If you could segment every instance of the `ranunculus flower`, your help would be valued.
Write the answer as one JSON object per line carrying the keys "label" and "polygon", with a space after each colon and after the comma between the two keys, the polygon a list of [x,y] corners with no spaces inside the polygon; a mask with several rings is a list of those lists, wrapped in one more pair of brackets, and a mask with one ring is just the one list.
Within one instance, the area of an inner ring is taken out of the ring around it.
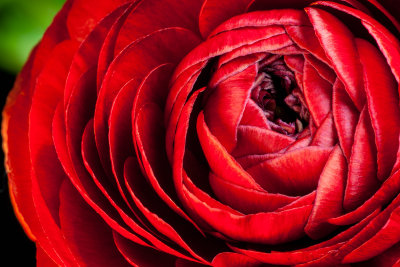
{"label": "ranunculus flower", "polygon": [[64,6],[20,73],[3,113],[3,135],[11,197],[15,211],[28,236],[36,242],[38,266],[83,266],[262,266],[385,266],[400,265],[400,171],[399,130],[400,26],[396,19],[400,14],[396,1],[384,0],[301,1],[289,0],[145,0],[141,1],[105,0],[69,0]]}

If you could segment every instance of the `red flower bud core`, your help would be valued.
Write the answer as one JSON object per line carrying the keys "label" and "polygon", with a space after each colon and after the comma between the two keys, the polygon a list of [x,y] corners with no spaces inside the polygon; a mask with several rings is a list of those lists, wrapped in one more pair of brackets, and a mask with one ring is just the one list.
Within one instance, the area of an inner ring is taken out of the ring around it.
{"label": "red flower bud core", "polygon": [[400,74],[399,9],[392,0],[297,1],[241,0],[163,0],[115,1],[69,0],[59,13],[21,72],[3,112],[3,134],[11,197],[15,211],[27,234],[37,245],[38,265],[82,266],[400,266],[400,164],[399,143],[400,125],[399,88]]}

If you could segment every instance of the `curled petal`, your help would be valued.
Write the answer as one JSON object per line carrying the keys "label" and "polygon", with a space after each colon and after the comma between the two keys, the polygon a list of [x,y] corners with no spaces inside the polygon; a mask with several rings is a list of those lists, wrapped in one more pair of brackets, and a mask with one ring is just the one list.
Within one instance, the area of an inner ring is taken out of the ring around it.
{"label": "curled petal", "polygon": [[332,15],[325,11],[315,8],[305,8],[314,27],[317,36],[328,58],[339,77],[344,84],[347,92],[358,109],[361,110],[365,102],[366,97],[363,88],[363,78],[362,69],[359,61],[357,48],[356,48],[354,36],[345,25]]}
{"label": "curled petal", "polygon": [[280,194],[272,194],[265,191],[261,191],[252,189],[248,189],[231,183],[219,177],[212,173],[210,173],[209,178],[211,186],[213,189],[213,191],[221,201],[235,209],[246,214],[261,212],[273,211],[295,201],[299,197],[292,197]]}
{"label": "curled petal", "polygon": [[359,247],[347,255],[343,260],[343,262],[348,263],[364,261],[380,254],[386,250],[400,241],[400,234],[398,230],[400,227],[399,220],[399,216],[400,208],[398,207],[393,211],[388,220],[385,224],[376,234],[363,244]]}
{"label": "curled petal", "polygon": [[332,85],[324,79],[318,74],[317,70],[313,68],[311,64],[306,61],[304,67],[303,89],[306,102],[311,115],[316,124],[317,127],[321,125],[322,122],[327,115],[331,109],[332,101]]}
{"label": "curled petal", "polygon": [[[257,165],[251,167],[247,170],[254,178],[256,182],[269,192],[276,192],[283,193],[294,196],[300,194],[308,193],[312,191],[316,188],[320,174],[332,149],[332,148],[310,146],[308,147],[294,150],[272,159],[269,159]],[[297,170],[294,175],[293,170]]]}
{"label": "curled petal", "polygon": [[347,160],[349,160],[353,143],[354,135],[359,115],[359,113],[344,88],[344,86],[341,81],[337,78],[333,86],[332,112],[338,136],[339,142],[341,146],[343,152]]}
{"label": "curled petal", "polygon": [[[100,216],[88,206],[70,182],[65,179],[60,192],[60,214],[61,228],[65,237],[67,242],[71,243],[71,248],[79,257],[75,264],[95,264],[99,266],[129,266],[113,244],[113,241],[111,229],[104,222]],[[102,257],[98,257],[97,252],[102,251]]]}
{"label": "curled petal", "polygon": [[240,185],[246,188],[259,190],[263,190],[254,180],[235,160],[226,150],[211,132],[208,127],[204,119],[203,113],[200,113],[197,122],[197,128],[199,139],[205,155],[212,171],[219,176],[224,178],[234,184]]}
{"label": "curled petal", "polygon": [[375,133],[375,140],[377,148],[378,177],[381,180],[387,179],[396,160],[396,154],[399,146],[400,116],[400,110],[398,106],[399,98],[397,91],[397,84],[384,58],[376,48],[371,44],[358,38],[356,42],[363,68],[365,88],[366,92],[369,112],[370,113],[371,123]]}
{"label": "curled petal", "polygon": [[228,19],[243,12],[251,1],[252,0],[241,0],[233,2],[226,0],[205,0],[201,9],[199,16],[199,27],[201,33],[204,39],[211,33],[214,28],[227,19]]}
{"label": "curled petal", "polygon": [[327,219],[340,215],[342,212],[342,207],[345,183],[347,168],[345,159],[339,146],[336,146],[332,152],[321,174],[318,184],[314,206],[307,224],[305,228],[306,233],[311,237],[317,239],[327,234],[336,228],[326,223]]}
{"label": "curled petal", "polygon": [[248,155],[257,155],[277,152],[293,143],[294,139],[285,135],[267,129],[263,129],[255,126],[239,126],[237,133],[237,143],[235,148],[231,154],[237,157]]}
{"label": "curled petal", "polygon": [[356,129],[352,151],[349,164],[349,169],[347,182],[343,205],[346,210],[352,210],[363,203],[375,192],[379,185],[376,175],[377,171],[376,156],[376,149],[374,145],[374,135],[370,120],[365,107],[362,112]]}

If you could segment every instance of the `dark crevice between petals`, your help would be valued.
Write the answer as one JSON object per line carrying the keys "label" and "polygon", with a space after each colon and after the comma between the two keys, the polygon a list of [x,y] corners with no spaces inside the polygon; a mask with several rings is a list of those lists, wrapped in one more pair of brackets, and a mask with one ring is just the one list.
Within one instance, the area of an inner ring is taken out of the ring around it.
{"label": "dark crevice between petals", "polygon": [[296,81],[295,76],[291,69],[287,67],[283,59],[280,55],[272,55],[267,57],[259,63],[259,72],[255,82],[251,93],[251,97],[259,106],[263,110],[271,129],[277,132],[291,136],[296,136],[304,130],[308,125],[310,116],[301,91],[298,87]]}

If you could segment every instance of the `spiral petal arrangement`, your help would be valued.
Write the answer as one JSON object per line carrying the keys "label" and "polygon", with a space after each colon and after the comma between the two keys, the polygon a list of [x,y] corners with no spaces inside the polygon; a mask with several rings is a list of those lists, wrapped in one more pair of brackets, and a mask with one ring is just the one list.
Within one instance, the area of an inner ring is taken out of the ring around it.
{"label": "spiral petal arrangement", "polygon": [[360,0],[315,1],[223,0],[167,0],[117,1],[69,0],[63,7],[21,71],[4,109],[2,130],[11,197],[15,212],[28,236],[37,243],[37,265],[85,266],[400,266],[400,160],[399,152],[400,115],[399,98],[400,61],[400,26],[396,19],[400,12],[392,1]]}

